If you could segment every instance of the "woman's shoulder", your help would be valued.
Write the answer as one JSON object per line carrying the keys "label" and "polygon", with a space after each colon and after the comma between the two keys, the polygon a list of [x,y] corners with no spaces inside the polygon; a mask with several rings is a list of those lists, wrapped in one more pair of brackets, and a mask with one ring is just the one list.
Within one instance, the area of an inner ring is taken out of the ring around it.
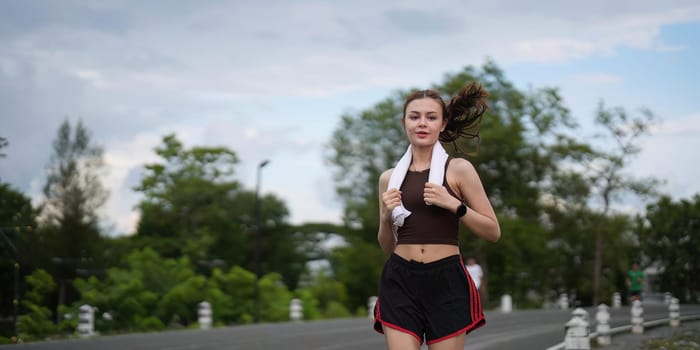
{"label": "woman's shoulder", "polygon": [[380,184],[388,184],[390,178],[392,173],[393,173],[394,168],[391,168],[386,170],[380,175],[379,180]]}
{"label": "woman's shoulder", "polygon": [[452,171],[462,173],[469,173],[475,171],[473,164],[469,160],[462,158],[452,158],[449,163],[448,167],[448,171]]}

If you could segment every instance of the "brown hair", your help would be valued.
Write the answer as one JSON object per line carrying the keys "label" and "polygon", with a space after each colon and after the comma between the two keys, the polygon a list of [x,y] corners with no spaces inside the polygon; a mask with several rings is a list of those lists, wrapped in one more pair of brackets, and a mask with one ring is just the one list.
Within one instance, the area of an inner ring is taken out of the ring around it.
{"label": "brown hair", "polygon": [[445,130],[440,134],[439,139],[442,142],[451,142],[456,149],[461,152],[455,141],[460,137],[475,138],[480,141],[479,126],[482,117],[488,108],[487,99],[489,93],[474,81],[458,91],[446,104],[438,91],[432,89],[417,91],[410,94],[406,99],[403,110],[403,117],[405,117],[406,109],[409,103],[416,99],[429,98],[433,99],[442,106],[443,116],[448,121]]}

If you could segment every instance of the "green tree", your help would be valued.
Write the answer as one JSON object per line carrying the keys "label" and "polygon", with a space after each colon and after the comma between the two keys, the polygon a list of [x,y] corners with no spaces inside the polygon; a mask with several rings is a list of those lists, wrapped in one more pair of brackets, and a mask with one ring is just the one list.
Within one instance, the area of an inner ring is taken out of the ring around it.
{"label": "green tree", "polygon": [[298,287],[300,277],[306,270],[308,261],[329,259],[329,249],[324,246],[329,239],[333,239],[341,233],[342,227],[329,223],[304,223],[300,225],[289,225],[281,222],[280,227],[263,228],[263,248],[262,261],[263,271],[273,271],[282,274],[284,282],[290,290],[294,290]]}
{"label": "green tree", "polygon": [[[14,277],[16,268],[18,275],[18,283],[17,288],[24,290],[21,276],[30,271],[35,264],[35,254],[29,254],[29,249],[36,226],[36,211],[32,206],[30,198],[12,188],[9,184],[0,183],[0,248],[0,294],[2,298],[0,302],[0,315],[13,315],[15,288]],[[15,333],[10,329],[1,328],[0,335],[9,337]]]}
{"label": "green tree", "polygon": [[101,267],[103,244],[99,226],[99,210],[106,201],[108,194],[101,182],[104,169],[101,147],[95,145],[90,134],[80,120],[73,128],[66,119],[59,128],[56,138],[53,143],[53,153],[47,168],[47,177],[44,189],[44,198],[41,208],[40,220],[42,231],[37,237],[37,246],[43,246],[41,251],[45,254],[41,263],[59,283],[59,305],[72,301],[76,296],[71,293],[72,289],[65,282],[73,279],[78,275],[78,271],[85,271],[89,273]]}
{"label": "green tree", "polygon": [[254,272],[254,239],[260,239],[261,273],[278,272],[284,276],[284,281],[293,288],[306,262],[306,252],[297,248],[308,235],[305,231],[300,231],[286,223],[289,213],[284,201],[271,194],[260,194],[260,216],[258,221],[253,212],[256,196],[254,192],[242,189],[235,177],[235,167],[239,160],[235,152],[223,147],[197,147],[187,148],[173,135],[167,135],[155,151],[162,161],[145,165],[145,175],[136,190],[145,196],[139,205],[142,215],[138,225],[136,245],[146,245],[152,247],[163,257],[174,257],[187,256],[200,272],[210,273],[213,267],[226,267],[241,266]]}
{"label": "green tree", "polygon": [[660,274],[652,283],[663,292],[668,291],[685,303],[697,303],[700,299],[700,282],[697,277],[700,273],[700,263],[696,255],[700,250],[700,194],[696,194],[693,198],[674,201],[669,196],[663,196],[654,203],[648,205],[646,214],[638,218],[638,227],[642,251],[651,264],[659,268]]}
{"label": "green tree", "polygon": [[[587,167],[584,171],[592,188],[591,199],[598,202],[596,209],[602,217],[610,217],[614,202],[622,200],[626,194],[646,197],[654,194],[653,189],[659,182],[651,177],[642,178],[634,176],[625,172],[631,161],[640,151],[638,139],[648,133],[650,126],[654,123],[656,118],[649,110],[643,109],[639,114],[631,115],[622,107],[608,108],[601,102],[596,113],[596,124],[602,128],[603,132],[600,136],[603,140],[600,149],[595,152],[593,158],[587,163]],[[601,272],[604,264],[603,260],[606,248],[605,243],[605,237],[615,233],[609,231],[611,226],[597,225],[594,232],[595,240],[592,276],[592,296],[593,304],[597,306],[601,287]]]}
{"label": "green tree", "polygon": [[347,298],[348,309],[353,310],[359,307],[366,307],[368,301],[368,297],[377,295],[378,291],[378,282],[381,275],[381,268],[386,258],[385,254],[378,247],[376,242],[368,242],[364,240],[356,238],[350,238],[347,245],[334,249],[329,260],[333,269],[333,275],[337,281],[341,282],[347,290],[348,300]]}
{"label": "green tree", "polygon": [[[252,211],[255,201],[255,193],[248,191],[239,191],[233,199],[238,207],[237,212],[241,221],[243,230],[239,233],[243,235],[249,245],[243,247],[243,261],[238,264],[247,269],[255,272],[255,240],[259,240],[260,258],[260,271],[263,275],[272,272],[276,272],[281,274],[286,285],[290,288],[294,289],[302,272],[309,257],[315,251],[303,249],[309,246],[307,239],[311,237],[312,233],[287,223],[289,212],[284,202],[273,194],[259,195],[260,207],[260,215],[259,222],[252,218],[254,216]],[[230,247],[219,244],[212,251],[215,256],[221,256],[226,254]]]}
{"label": "green tree", "polygon": [[[174,134],[163,137],[163,143],[154,150],[162,158],[162,162],[145,165],[145,172],[140,185],[134,188],[145,196],[139,205],[141,212],[137,235],[142,243],[151,246],[164,257],[188,256],[193,262],[206,261],[212,258],[221,258],[233,265],[240,263],[241,249],[247,246],[245,236],[239,234],[241,222],[235,212],[238,207],[232,199],[240,187],[234,176],[234,166],[239,162],[236,153],[223,147],[195,147],[187,150]],[[229,256],[212,256],[208,254],[211,248],[218,245],[223,245],[230,248]]]}
{"label": "green tree", "polygon": [[[633,243],[633,224],[628,215],[611,213],[604,215],[590,206],[590,199],[593,194],[593,189],[587,174],[573,166],[562,166],[552,181],[551,191],[542,202],[545,208],[546,225],[551,234],[547,246],[551,253],[549,265],[543,267],[544,274],[548,276],[555,287],[553,291],[575,294],[578,300],[586,304],[592,304],[593,299],[591,274],[583,272],[593,270],[596,231],[604,229],[603,243],[606,248],[603,252],[604,267],[601,271],[601,296],[609,300],[614,292],[619,291],[624,285],[624,274],[630,261],[636,252]],[[585,156],[591,157],[592,151]]]}

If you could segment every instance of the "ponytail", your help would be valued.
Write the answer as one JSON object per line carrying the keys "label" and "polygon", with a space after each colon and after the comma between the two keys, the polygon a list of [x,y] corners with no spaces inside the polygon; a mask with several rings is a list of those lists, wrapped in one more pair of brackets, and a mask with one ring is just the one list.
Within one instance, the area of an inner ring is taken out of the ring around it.
{"label": "ponytail", "polygon": [[445,130],[440,134],[439,139],[441,142],[452,143],[456,150],[462,153],[457,145],[456,140],[461,137],[472,139],[477,138],[477,145],[480,140],[479,129],[479,125],[482,117],[488,108],[487,100],[488,92],[475,82],[473,82],[464,87],[455,95],[450,99],[445,108],[445,116],[447,123]]}

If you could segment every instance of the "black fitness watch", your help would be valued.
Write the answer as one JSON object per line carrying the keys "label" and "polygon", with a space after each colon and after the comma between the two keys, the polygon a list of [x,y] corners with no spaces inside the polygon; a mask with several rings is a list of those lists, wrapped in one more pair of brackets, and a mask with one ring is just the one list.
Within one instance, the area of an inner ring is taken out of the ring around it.
{"label": "black fitness watch", "polygon": [[465,203],[463,202],[462,201],[458,207],[457,206],[456,212],[455,214],[457,218],[461,218],[463,216],[467,213],[467,207]]}

